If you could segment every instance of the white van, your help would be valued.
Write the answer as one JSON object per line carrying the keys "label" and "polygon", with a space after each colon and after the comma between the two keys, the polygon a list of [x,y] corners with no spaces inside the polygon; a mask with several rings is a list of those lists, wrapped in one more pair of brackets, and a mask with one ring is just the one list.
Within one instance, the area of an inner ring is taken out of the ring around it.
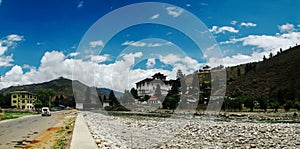
{"label": "white van", "polygon": [[51,116],[51,113],[49,108],[47,107],[43,107],[42,110],[42,116]]}

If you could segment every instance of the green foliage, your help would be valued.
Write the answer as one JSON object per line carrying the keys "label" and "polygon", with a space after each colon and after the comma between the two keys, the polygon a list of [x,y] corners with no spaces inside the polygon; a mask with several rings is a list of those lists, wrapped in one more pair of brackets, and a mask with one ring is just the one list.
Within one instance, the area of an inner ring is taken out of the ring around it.
{"label": "green foliage", "polygon": [[120,103],[115,96],[114,91],[110,90],[112,91],[110,92],[108,100],[111,101],[110,104],[110,106],[115,107],[122,105]]}
{"label": "green foliage", "polygon": [[3,108],[11,108],[11,99],[10,94],[3,95],[5,94],[0,93],[0,107]]}
{"label": "green foliage", "polygon": [[257,100],[259,104],[259,108],[264,109],[265,113],[266,112],[269,104],[268,97],[265,95],[261,95],[263,96],[259,96],[257,99]]}
{"label": "green foliage", "polygon": [[177,80],[173,82],[171,89],[165,98],[165,99],[162,104],[164,110],[165,109],[176,109],[180,100],[179,90],[180,84],[180,82],[179,77]]}
{"label": "green foliage", "polygon": [[253,112],[254,106],[255,106],[254,101],[254,99],[252,97],[248,96],[244,98],[245,100],[244,101],[244,105],[249,108],[250,108],[250,112]]}
{"label": "green foliage", "polygon": [[43,106],[43,105],[42,101],[38,99],[39,100],[36,100],[33,104],[34,106],[37,110],[42,108]]}
{"label": "green foliage", "polygon": [[280,105],[276,99],[274,102],[273,100],[270,104],[270,108],[274,109],[274,112],[278,112],[279,106],[280,108]]}
{"label": "green foliage", "polygon": [[125,90],[125,91],[122,98],[122,103],[125,103],[129,104],[134,102],[133,96],[131,94],[128,90]]}
{"label": "green foliage", "polygon": [[140,98],[138,97],[138,93],[136,89],[135,88],[131,88],[130,92],[135,99],[136,99]]}
{"label": "green foliage", "polygon": [[43,106],[49,106],[50,108],[51,104],[51,96],[52,98],[55,94],[55,91],[51,89],[39,89],[37,92],[37,98],[41,101]]}
{"label": "green foliage", "polygon": [[299,102],[296,98],[294,105],[297,110],[300,110],[300,100]]}
{"label": "green foliage", "polygon": [[292,109],[294,106],[294,102],[292,100],[288,100],[284,105],[284,107],[285,111],[289,111],[291,107]]}

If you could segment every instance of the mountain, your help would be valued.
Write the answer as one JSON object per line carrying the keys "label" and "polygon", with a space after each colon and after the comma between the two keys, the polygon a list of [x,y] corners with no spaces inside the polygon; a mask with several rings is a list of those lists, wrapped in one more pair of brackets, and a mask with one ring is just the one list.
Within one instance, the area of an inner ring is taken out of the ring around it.
{"label": "mountain", "polygon": [[226,95],[231,97],[244,96],[255,96],[266,95],[270,97],[271,99],[286,100],[294,99],[296,97],[300,98],[300,46],[296,46],[282,52],[278,52],[277,55],[271,57],[260,62],[250,63],[228,68],[226,69],[227,73],[227,78],[228,82]]}
{"label": "mountain", "polygon": [[[57,95],[63,95],[69,97],[73,97],[73,89],[76,90],[78,97],[83,98],[84,94],[85,96],[85,91],[88,86],[84,84],[77,80],[73,81],[69,79],[61,77],[58,78],[47,82],[33,84],[16,86],[13,86],[0,90],[1,93],[6,94],[7,94],[13,91],[28,91],[33,93],[37,93],[38,90],[43,89],[52,89],[56,94]],[[103,96],[105,96],[104,95],[108,97],[109,93],[110,93],[111,89],[103,88],[98,88],[94,89],[92,86],[92,91],[97,91],[98,95]],[[123,93],[115,91],[114,91],[116,96],[118,98],[122,97]],[[78,94],[82,94],[80,95],[78,95]]]}

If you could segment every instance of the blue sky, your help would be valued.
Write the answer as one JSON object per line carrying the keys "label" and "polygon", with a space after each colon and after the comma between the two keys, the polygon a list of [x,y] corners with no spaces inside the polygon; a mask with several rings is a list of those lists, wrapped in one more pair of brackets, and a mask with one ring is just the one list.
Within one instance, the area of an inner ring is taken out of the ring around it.
{"label": "blue sky", "polygon": [[[154,1],[160,5],[147,4],[145,8],[133,7],[127,7],[123,13],[113,16],[114,12],[118,13],[126,6],[149,1],[133,0],[126,1],[110,0],[103,1],[97,0],[21,0],[0,0],[0,73],[2,77],[0,88],[16,85],[34,83],[46,81],[62,76],[69,78],[78,79],[91,85],[114,88],[120,90],[133,86],[135,81],[149,76],[158,71],[166,73],[170,78],[174,77],[174,71],[181,68],[185,74],[190,73],[207,64],[214,66],[219,65],[232,66],[253,61],[260,61],[264,55],[268,55],[270,52],[275,53],[281,48],[285,49],[296,44],[300,44],[300,17],[298,13],[300,6],[300,0],[273,1],[269,0],[260,1],[256,0],[225,0],[221,1],[217,0],[190,0],[174,1],[168,0]],[[136,20],[143,21],[138,24],[119,30],[121,25]],[[193,40],[197,31],[203,32],[208,39],[201,38],[197,41]],[[92,72],[91,76],[80,76],[82,70]],[[106,26],[100,23],[107,15]],[[140,19],[144,15],[150,15],[145,19]],[[108,38],[113,31],[117,33]],[[125,72],[127,76],[118,77]],[[201,40],[199,44],[202,47],[197,47],[197,42]],[[211,51],[220,51],[219,55]],[[126,79],[125,87],[118,84],[123,84]],[[95,25],[98,20],[100,24]],[[189,32],[193,29],[195,33]],[[203,26],[196,23],[203,23]],[[177,30],[174,26],[178,26]]]}

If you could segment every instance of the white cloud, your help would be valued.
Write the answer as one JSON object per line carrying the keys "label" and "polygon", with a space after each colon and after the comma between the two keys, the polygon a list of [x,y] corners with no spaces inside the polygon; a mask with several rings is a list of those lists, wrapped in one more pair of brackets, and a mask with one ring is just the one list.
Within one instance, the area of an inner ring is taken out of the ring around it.
{"label": "white cloud", "polygon": [[157,19],[160,15],[161,14],[156,14],[152,16],[151,19]]}
{"label": "white cloud", "polygon": [[92,41],[89,43],[90,47],[94,48],[98,46],[100,46],[100,47],[104,45],[103,41],[101,40],[97,40],[99,41]]}
{"label": "white cloud", "polygon": [[22,82],[22,79],[23,71],[21,67],[17,65],[13,66],[15,67],[11,67],[13,68],[5,74],[5,79],[7,79],[12,82]]}
{"label": "white cloud", "polygon": [[[8,87],[12,85],[19,85],[44,82],[55,79],[61,76],[80,81],[90,86],[105,87],[114,89],[120,91],[124,91],[124,89],[128,89],[135,87],[135,83],[158,72],[165,73],[170,79],[175,79],[177,69],[180,69],[186,74],[188,72],[192,72],[200,68],[200,67],[197,61],[187,56],[178,56],[170,54],[166,56],[161,56],[161,61],[174,66],[173,70],[156,69],[154,68],[145,70],[137,69],[132,70],[137,58],[141,58],[143,56],[142,52],[130,53],[121,55],[120,58],[113,63],[109,64],[102,64],[95,60],[102,60],[99,56],[95,56],[93,61],[91,60],[85,61],[78,59],[71,58],[58,51],[45,52],[45,53],[41,60],[41,65],[37,68],[28,65],[24,65],[23,68],[17,65],[16,65],[4,75],[1,83],[0,84],[0,88]],[[148,64],[148,66],[154,65],[155,61],[151,59]],[[102,58],[108,57],[109,56],[104,54]],[[31,69],[28,71],[23,71],[23,69]]]}
{"label": "white cloud", "polygon": [[4,54],[8,49],[9,47],[13,47],[15,46],[17,42],[22,41],[24,39],[23,36],[18,35],[14,34],[10,34],[12,35],[9,35],[0,40],[0,56]]}
{"label": "white cloud", "polygon": [[5,67],[12,66],[11,62],[13,62],[14,61],[12,57],[14,56],[11,55],[9,56],[0,56],[0,67]]}
{"label": "white cloud", "polygon": [[240,31],[232,27],[226,26],[219,27],[217,26],[213,26],[211,30],[210,28],[209,31],[215,34],[223,33],[224,34],[226,32],[234,33],[238,33]]}
{"label": "white cloud", "polygon": [[145,42],[135,41],[125,41],[122,45],[128,46],[126,45],[131,46],[138,47],[142,47],[146,46],[146,43]]}
{"label": "white cloud", "polygon": [[237,24],[237,21],[233,20],[233,22],[232,20],[230,24],[235,25]]}
{"label": "white cloud", "polygon": [[103,55],[93,55],[89,56],[92,58],[90,58],[92,62],[99,63],[109,60],[110,56],[111,55],[105,54]]}
{"label": "white cloud", "polygon": [[253,52],[252,54],[248,55],[243,54],[239,53],[235,55],[231,56],[227,56],[222,58],[223,59],[215,58],[210,58],[208,63],[211,67],[215,67],[220,65],[221,64],[227,66],[235,66],[241,64],[243,64],[256,61],[260,61],[262,60],[264,55],[268,55],[270,53],[268,52]]}
{"label": "white cloud", "polygon": [[300,42],[300,32],[289,32],[291,33],[280,34],[274,35],[276,36],[266,35],[250,35],[246,37],[235,39],[237,38],[230,39],[229,41],[221,42],[221,44],[234,44],[238,42],[242,42],[242,45],[245,46],[253,46],[258,48],[263,49],[267,51],[274,50],[278,50],[279,48],[286,49]]}
{"label": "white cloud", "polygon": [[80,1],[77,6],[77,8],[79,8],[83,7],[84,3],[84,1]]}
{"label": "white cloud", "polygon": [[2,0],[0,0],[0,7],[2,3]]}
{"label": "white cloud", "polygon": [[250,22],[243,22],[242,21],[241,26],[249,27],[253,27],[257,26],[257,24]]}
{"label": "white cloud", "polygon": [[181,15],[184,11],[183,9],[176,7],[167,7],[166,9],[169,15],[174,16],[172,17],[177,17]]}
{"label": "white cloud", "polygon": [[147,69],[153,68],[156,63],[155,58],[149,58],[147,61],[146,65]]}
{"label": "white cloud", "polygon": [[176,70],[181,69],[183,73],[188,74],[193,73],[194,71],[199,69],[201,64],[199,64],[197,60],[190,58],[192,57],[185,56],[181,56],[173,54],[169,54],[167,55],[162,56],[164,55],[159,56],[159,59],[162,63],[174,66],[174,70]]}
{"label": "white cloud", "polygon": [[174,45],[170,42],[162,43],[149,43],[138,41],[124,41],[126,42],[122,43],[122,45],[127,46],[142,47],[154,47],[165,46],[163,45],[169,46]]}
{"label": "white cloud", "polygon": [[186,6],[189,7],[192,5],[188,3],[187,2]]}
{"label": "white cloud", "polygon": [[292,24],[286,23],[286,24],[279,26],[278,27],[280,31],[280,32],[284,33],[285,32],[291,32],[295,30],[294,25]]}
{"label": "white cloud", "polygon": [[3,67],[12,66],[11,62],[15,61],[13,59],[13,55],[7,56],[4,55],[6,51],[10,48],[14,48],[17,44],[17,42],[19,42],[23,40],[24,40],[23,36],[18,35],[14,34],[10,34],[12,35],[9,35],[0,40],[0,67]]}
{"label": "white cloud", "polygon": [[79,52],[73,52],[69,54],[68,53],[68,57],[74,57],[80,54]]}

